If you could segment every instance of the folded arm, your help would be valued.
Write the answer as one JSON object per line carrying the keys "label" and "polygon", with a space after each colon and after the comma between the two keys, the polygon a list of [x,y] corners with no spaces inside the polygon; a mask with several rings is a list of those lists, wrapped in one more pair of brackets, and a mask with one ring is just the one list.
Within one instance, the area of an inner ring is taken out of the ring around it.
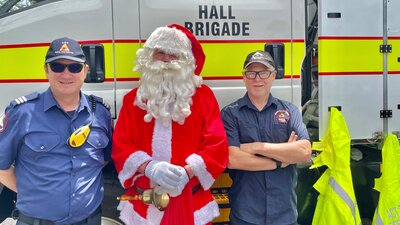
{"label": "folded arm", "polygon": [[16,183],[16,176],[14,171],[14,167],[12,165],[9,169],[5,170],[0,170],[0,183],[1,183],[5,186],[11,190],[15,192],[17,192]]}
{"label": "folded arm", "polygon": [[240,150],[253,155],[257,154],[280,161],[284,163],[292,164],[302,162],[309,162],[311,157],[311,145],[310,141],[304,139],[302,140],[297,140],[293,139],[293,131],[292,134],[287,142],[281,143],[277,143],[257,142],[242,144],[240,146]]}
{"label": "folded arm", "polygon": [[[229,155],[228,168],[231,169],[237,169],[251,171],[272,170],[276,169],[276,162],[270,158],[257,156],[253,154],[243,151],[238,147],[234,146],[229,146]],[[288,165],[289,164],[283,163],[282,162],[282,167],[284,167]]]}

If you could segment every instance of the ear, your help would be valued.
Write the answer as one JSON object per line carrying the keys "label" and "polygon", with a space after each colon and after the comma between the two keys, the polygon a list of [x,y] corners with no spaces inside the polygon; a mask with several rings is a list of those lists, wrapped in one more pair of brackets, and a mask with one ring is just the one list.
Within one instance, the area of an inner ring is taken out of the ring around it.
{"label": "ear", "polygon": [[49,73],[47,64],[44,64],[44,69],[46,76],[47,79],[48,77],[48,73]]}
{"label": "ear", "polygon": [[88,63],[87,65],[85,62],[84,66],[85,66],[84,71],[85,77],[89,69]]}
{"label": "ear", "polygon": [[271,75],[271,76],[273,79],[274,80],[275,80],[277,72],[277,70],[275,70]]}

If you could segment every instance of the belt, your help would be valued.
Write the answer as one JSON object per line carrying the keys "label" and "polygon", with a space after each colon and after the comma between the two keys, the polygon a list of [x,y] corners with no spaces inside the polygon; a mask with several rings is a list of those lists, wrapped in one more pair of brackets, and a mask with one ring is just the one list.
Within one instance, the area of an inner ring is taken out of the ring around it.
{"label": "belt", "polygon": [[[41,219],[28,216],[25,215],[20,212],[19,213],[18,220],[20,220],[20,221],[31,225],[35,224],[35,222],[40,225],[54,225],[54,222],[53,222],[49,220]],[[85,224],[100,214],[101,214],[101,206],[99,206],[93,213],[86,218],[80,221],[74,223],[68,224],[64,224],[67,225],[81,225]],[[37,221],[39,222],[36,222]]]}
{"label": "belt", "polygon": [[[202,185],[199,184],[195,185],[192,189],[192,194],[195,194],[200,188],[201,186]],[[136,190],[139,194],[143,194],[144,190],[136,186]]]}

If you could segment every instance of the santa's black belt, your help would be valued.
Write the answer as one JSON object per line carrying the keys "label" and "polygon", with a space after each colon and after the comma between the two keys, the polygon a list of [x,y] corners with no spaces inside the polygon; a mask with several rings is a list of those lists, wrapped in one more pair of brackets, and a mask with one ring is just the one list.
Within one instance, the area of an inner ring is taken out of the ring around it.
{"label": "santa's black belt", "polygon": [[[199,184],[195,185],[192,189],[192,194],[195,194],[200,188],[201,186],[202,185]],[[136,190],[139,194],[143,194],[144,190],[136,186]]]}

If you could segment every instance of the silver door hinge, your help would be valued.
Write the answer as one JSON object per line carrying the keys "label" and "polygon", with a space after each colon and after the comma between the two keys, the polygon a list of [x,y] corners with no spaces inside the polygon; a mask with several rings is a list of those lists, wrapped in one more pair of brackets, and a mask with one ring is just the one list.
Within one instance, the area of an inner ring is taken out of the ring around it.
{"label": "silver door hinge", "polygon": [[391,53],[392,51],[392,45],[380,45],[380,53]]}

